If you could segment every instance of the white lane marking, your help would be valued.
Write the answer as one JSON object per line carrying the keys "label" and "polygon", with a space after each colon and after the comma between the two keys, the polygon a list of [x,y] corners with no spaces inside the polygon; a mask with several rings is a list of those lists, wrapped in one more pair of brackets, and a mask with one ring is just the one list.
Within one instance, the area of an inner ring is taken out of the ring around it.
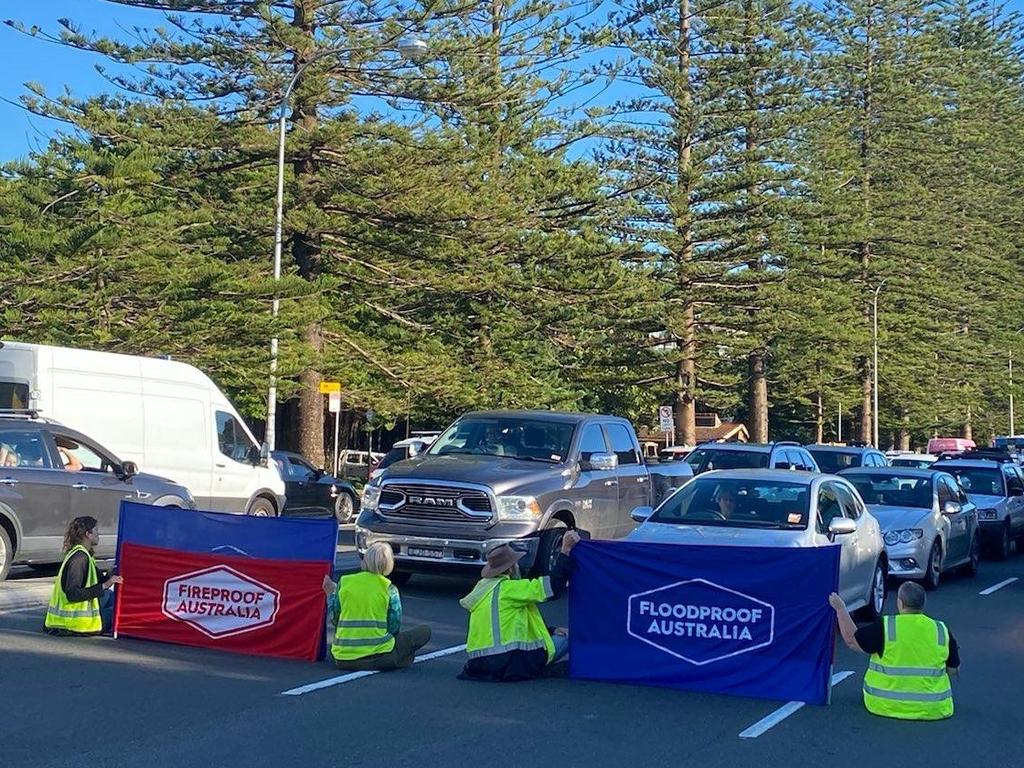
{"label": "white lane marking", "polygon": [[[752,739],[758,737],[805,706],[804,702],[791,701],[776,710],[764,718],[738,734],[740,738]],[[831,683],[833,687],[853,674],[853,671],[842,671],[832,675]]]}
{"label": "white lane marking", "polygon": [[31,611],[40,611],[47,606],[43,603],[31,603],[33,604],[18,605],[14,605],[10,607],[0,607],[0,615],[10,614]]}
{"label": "white lane marking", "polygon": [[988,588],[979,592],[979,595],[986,596],[991,594],[1019,580],[1019,577],[1011,577]]}
{"label": "white lane marking", "polygon": [[[374,675],[379,674],[379,671],[357,671],[319,681],[284,691],[281,695],[292,696],[297,696]],[[414,663],[419,663],[454,654],[465,650],[466,646],[462,644],[432,652],[415,658]]]}

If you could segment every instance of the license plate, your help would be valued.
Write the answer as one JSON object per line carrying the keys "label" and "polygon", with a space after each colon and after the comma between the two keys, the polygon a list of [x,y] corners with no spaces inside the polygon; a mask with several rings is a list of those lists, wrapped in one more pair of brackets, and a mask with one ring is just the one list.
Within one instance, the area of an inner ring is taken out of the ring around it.
{"label": "license plate", "polygon": [[419,557],[435,559],[443,559],[443,550],[439,549],[418,547],[407,547],[407,554],[412,557]]}

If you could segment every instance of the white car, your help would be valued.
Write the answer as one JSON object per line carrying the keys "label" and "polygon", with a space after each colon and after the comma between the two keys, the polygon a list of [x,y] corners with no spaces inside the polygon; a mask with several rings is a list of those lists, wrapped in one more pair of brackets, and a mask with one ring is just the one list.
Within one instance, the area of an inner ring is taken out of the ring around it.
{"label": "white car", "polygon": [[928,469],[937,460],[936,456],[930,454],[910,453],[906,453],[900,452],[900,453],[889,456],[889,460],[890,466],[895,467],[923,469]]}
{"label": "white car", "polygon": [[880,525],[868,512],[854,487],[847,480],[834,476],[778,470],[727,470],[702,473],[665,500],[656,510],[644,506],[634,510],[633,518],[642,524],[627,537],[629,541],[728,546],[813,547],[841,544],[839,593],[850,610],[862,610],[865,618],[872,619],[882,613],[888,565]]}

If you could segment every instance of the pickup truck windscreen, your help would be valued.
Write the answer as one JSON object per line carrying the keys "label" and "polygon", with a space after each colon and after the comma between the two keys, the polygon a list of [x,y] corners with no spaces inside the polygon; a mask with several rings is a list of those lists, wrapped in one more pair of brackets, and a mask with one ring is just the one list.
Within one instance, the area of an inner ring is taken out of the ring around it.
{"label": "pickup truck windscreen", "polygon": [[809,506],[808,486],[804,484],[770,480],[717,479],[710,476],[691,481],[664,503],[649,520],[654,523],[705,525],[740,528],[805,529],[807,525]]}
{"label": "pickup truck windscreen", "polygon": [[462,419],[451,426],[434,442],[427,453],[433,456],[460,454],[494,456],[549,463],[561,463],[568,457],[575,427],[572,423],[534,419],[491,417],[475,417]]}

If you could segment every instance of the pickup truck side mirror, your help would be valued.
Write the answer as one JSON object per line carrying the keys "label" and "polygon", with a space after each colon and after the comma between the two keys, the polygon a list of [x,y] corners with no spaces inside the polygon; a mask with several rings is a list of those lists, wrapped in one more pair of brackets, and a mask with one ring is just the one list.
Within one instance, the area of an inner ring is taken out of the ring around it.
{"label": "pickup truck side mirror", "polygon": [[612,453],[593,453],[590,457],[589,461],[581,461],[580,466],[583,471],[614,471],[617,467],[618,463],[616,454]]}
{"label": "pickup truck side mirror", "polygon": [[136,463],[132,461],[126,461],[122,463],[120,472],[122,480],[128,480],[137,475],[139,471]]}
{"label": "pickup truck side mirror", "polygon": [[636,523],[644,523],[653,515],[654,509],[649,506],[641,506],[633,509],[630,516]]}

